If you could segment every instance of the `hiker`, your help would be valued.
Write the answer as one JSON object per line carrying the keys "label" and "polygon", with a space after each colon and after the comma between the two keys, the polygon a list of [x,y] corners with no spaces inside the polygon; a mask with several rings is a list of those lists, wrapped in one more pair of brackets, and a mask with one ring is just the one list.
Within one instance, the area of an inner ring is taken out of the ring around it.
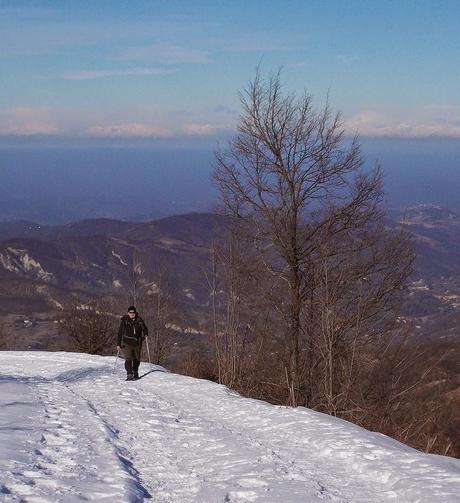
{"label": "hiker", "polygon": [[139,369],[142,342],[148,335],[148,329],[145,323],[138,314],[135,306],[129,306],[127,315],[122,316],[118,333],[117,350],[123,349],[123,353],[125,358],[125,368],[127,372],[127,381],[139,379],[138,369]]}

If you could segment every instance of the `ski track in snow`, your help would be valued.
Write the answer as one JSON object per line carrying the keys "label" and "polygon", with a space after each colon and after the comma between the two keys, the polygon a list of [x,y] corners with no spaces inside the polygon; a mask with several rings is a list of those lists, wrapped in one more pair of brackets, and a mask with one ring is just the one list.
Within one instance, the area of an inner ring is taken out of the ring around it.
{"label": "ski track in snow", "polygon": [[281,503],[287,502],[364,503],[382,502],[445,503],[460,502],[460,461],[440,456],[425,455],[382,435],[366,431],[347,422],[305,409],[273,406],[261,401],[245,399],[224,387],[209,382],[171,374],[160,368],[140,365],[145,374],[138,382],[124,382],[122,364],[114,369],[114,358],[65,353],[23,352],[0,352],[0,501],[20,503],[80,502],[84,501],[131,503],[150,501],[161,503],[210,502],[236,503],[251,502]]}

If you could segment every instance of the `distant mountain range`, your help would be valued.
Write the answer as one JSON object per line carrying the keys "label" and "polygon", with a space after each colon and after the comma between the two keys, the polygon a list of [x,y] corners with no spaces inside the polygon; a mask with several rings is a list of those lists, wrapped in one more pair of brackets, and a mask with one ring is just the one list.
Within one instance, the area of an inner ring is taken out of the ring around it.
{"label": "distant mountain range", "polygon": [[429,204],[424,204],[408,208],[402,213],[394,215],[396,221],[405,225],[413,237],[414,246],[417,257],[415,268],[417,273],[422,277],[429,279],[437,278],[441,276],[460,276],[460,214],[442,206]]}
{"label": "distant mountain range", "polygon": [[127,222],[107,219],[87,220],[63,226],[41,226],[32,222],[21,221],[0,223],[0,310],[10,311],[12,297],[16,306],[29,305],[32,298],[37,309],[42,311],[47,303],[50,310],[78,296],[124,295],[131,287],[134,274],[147,281],[164,271],[180,297],[185,301],[206,302],[208,297],[205,285],[205,271],[209,263],[209,251],[212,241],[222,234],[223,218],[212,214],[189,214],[148,222]]}
{"label": "distant mountain range", "polygon": [[[57,312],[66,304],[82,298],[114,296],[126,299],[136,274],[155,289],[153,278],[162,271],[166,274],[179,302],[186,309],[195,310],[205,306],[209,299],[209,288],[206,281],[206,272],[209,268],[209,256],[211,244],[221,236],[225,226],[223,217],[207,213],[193,213],[146,222],[132,222],[108,219],[85,220],[68,225],[44,226],[28,221],[0,222],[0,313]],[[391,225],[404,224],[412,235],[417,257],[407,310],[410,315],[416,317],[446,315],[456,320],[456,295],[460,295],[460,214],[442,207],[431,205],[419,205],[391,215]]]}

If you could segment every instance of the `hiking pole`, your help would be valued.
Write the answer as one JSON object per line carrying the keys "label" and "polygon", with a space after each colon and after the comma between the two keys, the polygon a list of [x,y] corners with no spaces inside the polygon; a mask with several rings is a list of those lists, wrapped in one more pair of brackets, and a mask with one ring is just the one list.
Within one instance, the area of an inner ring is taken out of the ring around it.
{"label": "hiking pole", "polygon": [[150,351],[149,350],[148,337],[145,337],[146,344],[148,356],[149,364],[151,365]]}
{"label": "hiking pole", "polygon": [[120,350],[121,349],[117,348],[117,353],[113,369],[113,372],[115,372],[116,366],[118,361]]}

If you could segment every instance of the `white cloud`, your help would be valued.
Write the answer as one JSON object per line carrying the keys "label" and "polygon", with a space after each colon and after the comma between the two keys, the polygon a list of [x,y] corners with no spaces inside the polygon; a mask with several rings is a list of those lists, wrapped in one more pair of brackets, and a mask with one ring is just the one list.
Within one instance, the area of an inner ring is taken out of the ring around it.
{"label": "white cloud", "polygon": [[230,124],[212,124],[206,123],[202,124],[196,123],[189,123],[191,124],[186,124],[180,128],[181,132],[186,135],[197,136],[206,136],[210,135],[226,130],[230,130],[233,126]]}
{"label": "white cloud", "polygon": [[161,139],[178,138],[186,136],[210,136],[228,131],[234,127],[234,116],[228,114],[226,107],[218,108],[219,112],[212,110],[195,113],[171,110],[167,112],[155,106],[149,105],[134,107],[122,107],[115,110],[107,111],[96,108],[56,108],[52,109],[44,108],[20,107],[5,109],[0,109],[0,136],[13,135],[17,136],[42,135],[58,135],[63,137],[88,138],[144,138]]}
{"label": "white cloud", "polygon": [[150,76],[169,74],[176,73],[178,69],[143,68],[127,68],[129,69],[109,70],[86,70],[67,72],[61,75],[60,77],[66,80],[88,80],[101,78],[114,77]]}
{"label": "white cloud", "polygon": [[161,126],[138,123],[119,123],[121,124],[102,126],[93,126],[87,129],[85,133],[89,136],[102,137],[127,138],[169,138],[173,137],[173,133],[169,128]]}
{"label": "white cloud", "polygon": [[[122,107],[111,111],[95,108],[49,108],[17,107],[0,109],[0,135],[28,136],[33,135],[58,135],[71,137],[124,138],[154,138],[163,139],[190,136],[212,136],[233,131],[237,118],[237,112],[223,105],[197,113],[174,110],[165,111],[158,106],[143,105],[139,106]],[[421,108],[404,109],[376,107],[362,110],[345,118],[345,128],[348,134],[358,133],[362,136],[414,138],[437,137],[460,139],[460,107],[432,105]]]}
{"label": "white cloud", "polygon": [[53,119],[49,110],[41,108],[17,107],[16,108],[0,109],[0,135],[14,135],[18,136],[43,135],[50,135],[59,134],[61,130]]}
{"label": "white cloud", "polygon": [[119,124],[100,126],[92,126],[85,131],[86,136],[94,137],[117,138],[141,138],[164,139],[187,136],[209,136],[227,130],[231,129],[232,125],[228,124],[194,123],[179,123],[171,126],[143,123],[119,123]]}
{"label": "white cloud", "polygon": [[437,137],[460,139],[460,107],[451,107],[432,105],[417,109],[372,109],[364,110],[346,120],[345,125],[347,132],[352,133],[357,132],[363,136],[412,138]]}

